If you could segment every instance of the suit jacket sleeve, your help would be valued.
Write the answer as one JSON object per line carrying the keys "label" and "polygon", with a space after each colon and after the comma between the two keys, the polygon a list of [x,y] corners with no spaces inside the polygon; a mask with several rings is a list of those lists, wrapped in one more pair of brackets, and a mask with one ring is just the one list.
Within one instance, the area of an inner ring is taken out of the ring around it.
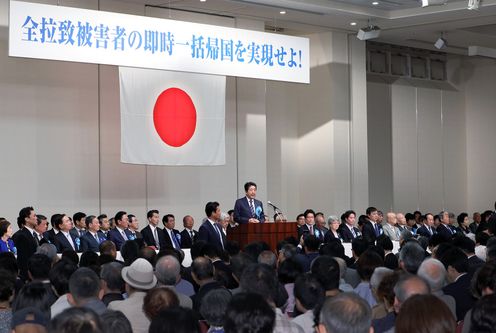
{"label": "suit jacket sleeve", "polygon": [[[234,219],[237,223],[242,224],[246,224],[251,217],[247,217],[245,210],[244,203],[246,203],[247,205],[245,198],[241,198],[236,200],[234,210]],[[245,200],[245,202],[242,201]]]}
{"label": "suit jacket sleeve", "polygon": [[367,243],[372,244],[375,242],[376,238],[375,231],[373,226],[371,222],[367,222],[365,223],[364,223],[362,231],[363,238]]}

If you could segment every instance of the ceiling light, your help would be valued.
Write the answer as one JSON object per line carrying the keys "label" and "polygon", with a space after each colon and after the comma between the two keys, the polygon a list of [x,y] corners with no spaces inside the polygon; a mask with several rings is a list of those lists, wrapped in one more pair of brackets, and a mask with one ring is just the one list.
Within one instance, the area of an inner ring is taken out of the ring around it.
{"label": "ceiling light", "polygon": [[379,37],[381,31],[380,27],[372,25],[368,26],[360,29],[357,34],[357,38],[361,40],[367,40],[377,38]]}
{"label": "ceiling light", "polygon": [[447,0],[422,0],[422,7],[424,7],[436,5],[443,5],[447,3],[449,1]]}
{"label": "ceiling light", "polygon": [[380,4],[379,3],[378,1],[374,1],[373,3],[372,1],[372,5],[376,6]]}
{"label": "ceiling light", "polygon": [[350,24],[351,26],[355,26],[358,24],[355,22],[351,22]]}
{"label": "ceiling light", "polygon": [[479,9],[480,1],[481,0],[469,0],[468,3],[468,7],[466,7],[470,10],[475,10]]}
{"label": "ceiling light", "polygon": [[200,2],[206,2],[206,0],[200,0]]}
{"label": "ceiling light", "polygon": [[281,10],[280,13],[281,15],[285,15],[286,13],[286,11],[285,10]]}

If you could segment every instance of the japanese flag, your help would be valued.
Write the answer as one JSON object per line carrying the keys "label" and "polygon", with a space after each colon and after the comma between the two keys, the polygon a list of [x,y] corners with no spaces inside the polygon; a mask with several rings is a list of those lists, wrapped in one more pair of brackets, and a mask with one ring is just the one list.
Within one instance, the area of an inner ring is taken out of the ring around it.
{"label": "japanese flag", "polygon": [[219,76],[167,71],[119,67],[120,85],[121,131],[121,161],[125,163],[157,165],[225,165],[225,89],[226,81],[224,76]]}

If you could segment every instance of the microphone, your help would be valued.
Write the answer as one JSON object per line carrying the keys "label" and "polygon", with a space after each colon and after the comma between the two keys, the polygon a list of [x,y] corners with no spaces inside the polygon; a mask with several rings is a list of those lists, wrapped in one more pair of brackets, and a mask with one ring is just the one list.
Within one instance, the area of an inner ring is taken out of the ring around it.
{"label": "microphone", "polygon": [[280,209],[278,207],[274,205],[271,201],[267,201],[268,205],[272,206],[274,209]]}
{"label": "microphone", "polygon": [[278,217],[279,216],[282,222],[284,219],[284,215],[283,217],[281,210],[275,205],[270,201],[267,201],[267,204],[273,207],[274,210]]}

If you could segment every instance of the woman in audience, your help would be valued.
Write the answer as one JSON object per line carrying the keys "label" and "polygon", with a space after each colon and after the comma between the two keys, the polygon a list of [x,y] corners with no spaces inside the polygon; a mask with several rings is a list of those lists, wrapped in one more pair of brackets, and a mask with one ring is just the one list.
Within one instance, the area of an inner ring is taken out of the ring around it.
{"label": "woman in audience", "polygon": [[466,235],[472,232],[469,226],[470,224],[469,218],[467,213],[462,213],[457,216],[457,220],[459,227],[458,227],[461,232],[465,235]]}
{"label": "woman in audience", "polygon": [[50,323],[48,332],[52,333],[104,333],[102,322],[99,316],[91,309],[82,307],[73,307],[65,310],[54,318]]}
{"label": "woman in audience", "polygon": [[332,239],[337,239],[341,241],[342,243],[342,238],[339,232],[338,231],[339,228],[341,223],[340,219],[336,216],[329,216],[328,220],[329,230],[326,234],[324,240],[325,243],[329,242]]}
{"label": "woman in audience", "polygon": [[357,262],[357,272],[360,277],[361,281],[355,289],[355,292],[364,299],[366,300],[371,307],[374,307],[377,303],[373,295],[371,287],[369,282],[372,275],[377,266],[378,267],[383,266],[383,260],[378,253],[373,250],[369,249],[364,252],[359,258]]}
{"label": "woman in audience", "polygon": [[455,332],[456,326],[455,318],[445,303],[437,297],[433,295],[414,295],[406,300],[401,306],[401,308],[395,322],[395,333],[409,333],[413,332],[420,333],[451,333]]}
{"label": "woman in audience", "polygon": [[209,327],[207,333],[224,333],[224,323],[227,307],[231,299],[231,293],[224,289],[218,289],[208,292],[202,301],[200,308],[200,313],[207,323]]}
{"label": "woman in audience", "polygon": [[0,333],[6,333],[11,331],[12,310],[10,306],[14,296],[16,276],[9,271],[2,268],[0,270]]}
{"label": "woman in audience", "polygon": [[388,310],[388,306],[382,296],[378,294],[378,290],[379,286],[386,276],[393,274],[393,272],[391,269],[384,267],[377,267],[372,275],[370,279],[370,285],[375,299],[377,303],[372,309],[372,318],[377,319],[381,318],[387,315],[389,311]]}
{"label": "woman in audience", "polygon": [[471,320],[472,324],[470,331],[470,333],[492,333],[496,332],[496,294],[492,294],[483,297],[478,301],[472,310]]}
{"label": "woman in audience", "polygon": [[193,310],[181,307],[173,307],[166,310],[160,312],[152,321],[149,328],[149,333],[200,333],[199,324],[198,318]]}
{"label": "woman in audience", "polygon": [[16,249],[13,241],[11,238],[13,233],[13,229],[12,228],[11,223],[6,220],[2,220],[0,223],[0,252],[11,252],[15,254],[16,254]]}
{"label": "woman in audience", "polygon": [[[399,279],[400,275],[398,271],[397,271],[383,277],[382,281],[380,282],[376,292],[377,298],[382,300],[384,305],[385,313],[380,313],[380,310],[374,310],[375,306],[372,310],[373,319],[379,319],[386,316],[394,310],[394,303],[395,295],[394,288]],[[381,314],[385,315],[381,318]]]}
{"label": "woman in audience", "polygon": [[286,304],[285,308],[281,309],[291,318],[295,309],[294,284],[298,276],[300,276],[303,272],[301,265],[293,259],[291,258],[284,261],[279,265],[278,272],[278,279],[281,284],[283,284],[286,291],[288,295],[288,300]]}

